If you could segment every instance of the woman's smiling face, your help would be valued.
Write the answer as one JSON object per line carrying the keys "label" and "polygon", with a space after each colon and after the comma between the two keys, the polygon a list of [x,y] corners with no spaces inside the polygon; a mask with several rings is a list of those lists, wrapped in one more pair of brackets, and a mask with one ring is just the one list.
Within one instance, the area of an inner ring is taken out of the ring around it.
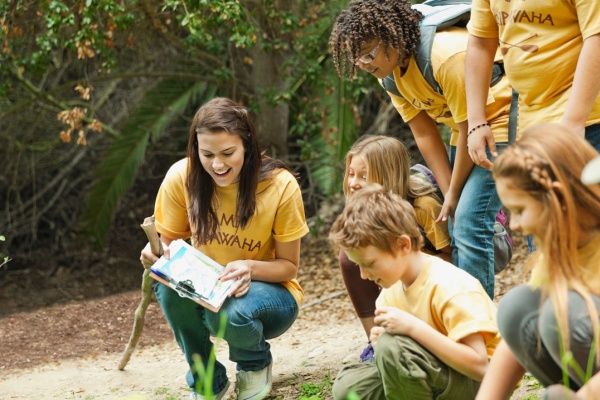
{"label": "woman's smiling face", "polygon": [[213,179],[218,186],[224,187],[237,182],[244,163],[245,151],[242,140],[238,135],[224,131],[215,133],[211,132],[198,134],[197,137],[199,158],[202,165],[205,170]]}

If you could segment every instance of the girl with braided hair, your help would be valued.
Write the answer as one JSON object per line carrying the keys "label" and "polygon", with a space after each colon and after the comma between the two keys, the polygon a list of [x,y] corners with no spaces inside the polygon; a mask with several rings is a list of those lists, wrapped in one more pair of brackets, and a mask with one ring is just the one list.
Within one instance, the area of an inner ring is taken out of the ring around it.
{"label": "girl with braided hair", "polygon": [[[496,215],[501,206],[490,171],[473,163],[467,151],[467,114],[464,71],[468,34],[466,28],[457,26],[436,32],[431,53],[431,63],[434,77],[442,90],[441,94],[428,84],[415,60],[421,33],[419,24],[423,17],[407,0],[352,0],[348,9],[341,12],[334,24],[330,39],[335,65],[340,76],[354,76],[358,69],[368,72],[381,81],[392,73],[400,96],[388,92],[395,107],[412,131],[419,149],[436,178],[445,197],[437,222],[451,218],[453,223],[449,227],[452,238],[452,263],[478,279],[490,297],[494,297],[494,224]],[[491,88],[486,110],[488,122],[495,136],[499,152],[507,145],[509,112],[512,92],[506,76]],[[450,159],[438,128],[438,123],[447,125],[453,131],[450,140]]]}
{"label": "girl with braided hair", "polygon": [[[563,125],[539,124],[526,129],[521,140],[507,148],[495,161],[492,169],[501,201],[511,212],[510,229],[532,235],[536,238],[539,250],[531,256],[528,262],[533,268],[529,283],[513,288],[504,296],[499,305],[498,324],[503,340],[496,350],[477,397],[484,400],[506,399],[526,370],[530,372],[546,387],[562,383],[577,392],[577,397],[568,397],[562,385],[550,389],[549,398],[572,398],[593,399],[600,393],[600,335],[598,311],[600,307],[600,183],[585,185],[580,179],[583,169],[598,153],[582,136],[576,135]],[[563,363],[568,351],[572,360],[566,368]],[[583,376],[576,371],[584,371]]]}

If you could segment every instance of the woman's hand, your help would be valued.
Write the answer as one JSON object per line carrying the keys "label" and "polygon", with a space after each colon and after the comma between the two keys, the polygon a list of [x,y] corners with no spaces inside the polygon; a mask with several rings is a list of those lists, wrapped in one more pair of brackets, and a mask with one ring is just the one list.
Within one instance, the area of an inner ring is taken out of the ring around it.
{"label": "woman's hand", "polygon": [[484,168],[489,169],[493,166],[487,157],[486,149],[488,148],[493,157],[497,157],[496,143],[492,132],[490,126],[482,126],[474,131],[468,136],[467,141],[468,145],[467,146],[469,155],[474,163]]}
{"label": "woman's hand", "polygon": [[[150,243],[146,243],[148,244],[141,250],[140,260],[145,269],[148,269],[161,257],[154,254],[151,250]],[[161,241],[163,248],[164,256],[166,259],[170,259],[170,255],[169,246],[165,244],[165,243]]]}
{"label": "woman's hand", "polygon": [[234,280],[238,280],[238,287],[229,294],[229,297],[234,296],[238,298],[246,294],[249,290],[251,282],[252,272],[249,263],[244,260],[237,260],[227,264],[222,274],[219,276],[219,280],[223,281]]}

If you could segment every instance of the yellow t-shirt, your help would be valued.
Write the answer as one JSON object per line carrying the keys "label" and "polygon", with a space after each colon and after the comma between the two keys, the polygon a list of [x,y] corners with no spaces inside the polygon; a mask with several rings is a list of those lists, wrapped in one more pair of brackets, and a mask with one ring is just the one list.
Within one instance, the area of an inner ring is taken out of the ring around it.
{"label": "yellow t-shirt", "polygon": [[376,302],[377,307],[388,306],[394,307],[409,313],[425,322],[437,331],[457,342],[471,334],[478,333],[482,335],[486,345],[488,356],[491,357],[500,339],[496,321],[497,308],[485,291],[478,280],[466,272],[437,257],[425,255],[427,260],[415,281],[405,291],[400,280],[389,288],[382,290]]}
{"label": "yellow t-shirt", "polygon": [[[403,97],[389,94],[395,107],[406,123],[422,111],[426,112],[432,119],[451,128],[452,132],[450,144],[456,146],[458,139],[457,123],[467,121],[467,109],[465,85],[465,62],[468,34],[465,28],[453,27],[435,34],[431,55],[431,61],[434,77],[442,89],[443,94],[438,93],[427,82],[419,69],[414,56],[410,60],[407,69],[403,76],[399,66],[393,71],[397,88]],[[491,126],[496,142],[503,143],[508,141],[508,121],[512,90],[507,78],[504,78],[490,89],[486,108],[486,117]],[[502,60],[499,52],[496,60]]]}
{"label": "yellow t-shirt", "polygon": [[[562,1],[532,1],[474,0],[468,30],[474,36],[485,38],[499,38],[507,76],[512,85],[519,94],[519,130],[540,122],[560,122],[570,93],[577,64],[584,38],[600,33],[600,2],[584,0]],[[600,97],[598,97],[588,118],[586,125],[600,123]]]}
{"label": "yellow t-shirt", "polygon": [[417,223],[421,227],[427,238],[435,248],[437,251],[451,244],[449,235],[447,221],[436,223],[435,221],[440,213],[442,208],[442,204],[434,198],[430,196],[421,196],[414,199],[413,207],[415,210]]}
{"label": "yellow t-shirt", "polygon": [[[215,193],[219,200],[219,205],[216,211],[219,221],[219,225],[216,238],[206,245],[193,245],[220,264],[225,265],[232,261],[248,259],[267,261],[275,259],[275,242],[290,242],[302,237],[308,232],[300,188],[294,176],[286,170],[275,170],[272,177],[259,183],[257,190],[257,206],[255,214],[246,229],[240,229],[235,222],[236,205],[238,188],[237,183],[224,187],[216,186]],[[159,233],[172,239],[189,239],[192,233],[187,213],[188,199],[185,184],[188,160],[184,159],[174,164],[167,173],[159,190],[155,206],[156,227]],[[288,289],[300,304],[304,295],[299,283],[295,280],[280,283]]]}
{"label": "yellow t-shirt", "polygon": [[[600,235],[596,235],[598,236],[578,250],[578,258],[579,264],[583,270],[582,282],[595,296],[600,296]],[[547,271],[544,267],[543,256],[540,254],[538,261],[533,268],[529,284],[535,288],[545,285],[548,281]]]}

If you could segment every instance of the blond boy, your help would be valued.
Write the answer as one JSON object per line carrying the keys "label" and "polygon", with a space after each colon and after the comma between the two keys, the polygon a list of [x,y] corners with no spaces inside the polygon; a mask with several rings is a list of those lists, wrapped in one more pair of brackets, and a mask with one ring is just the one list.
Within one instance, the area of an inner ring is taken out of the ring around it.
{"label": "blond boy", "polygon": [[371,340],[374,344],[375,358],[372,364],[359,363],[346,366],[339,372],[333,387],[334,399],[346,399],[354,390],[360,399],[453,399],[462,400],[474,398],[499,338],[495,319],[496,308],[477,279],[447,262],[421,252],[422,240],[411,205],[399,196],[386,191],[379,185],[372,185],[354,194],[349,200],[343,212],[334,222],[329,237],[331,241],[345,251],[349,258],[359,266],[362,278],[372,280],[383,288],[378,300],[375,320],[376,326],[371,333]]}

